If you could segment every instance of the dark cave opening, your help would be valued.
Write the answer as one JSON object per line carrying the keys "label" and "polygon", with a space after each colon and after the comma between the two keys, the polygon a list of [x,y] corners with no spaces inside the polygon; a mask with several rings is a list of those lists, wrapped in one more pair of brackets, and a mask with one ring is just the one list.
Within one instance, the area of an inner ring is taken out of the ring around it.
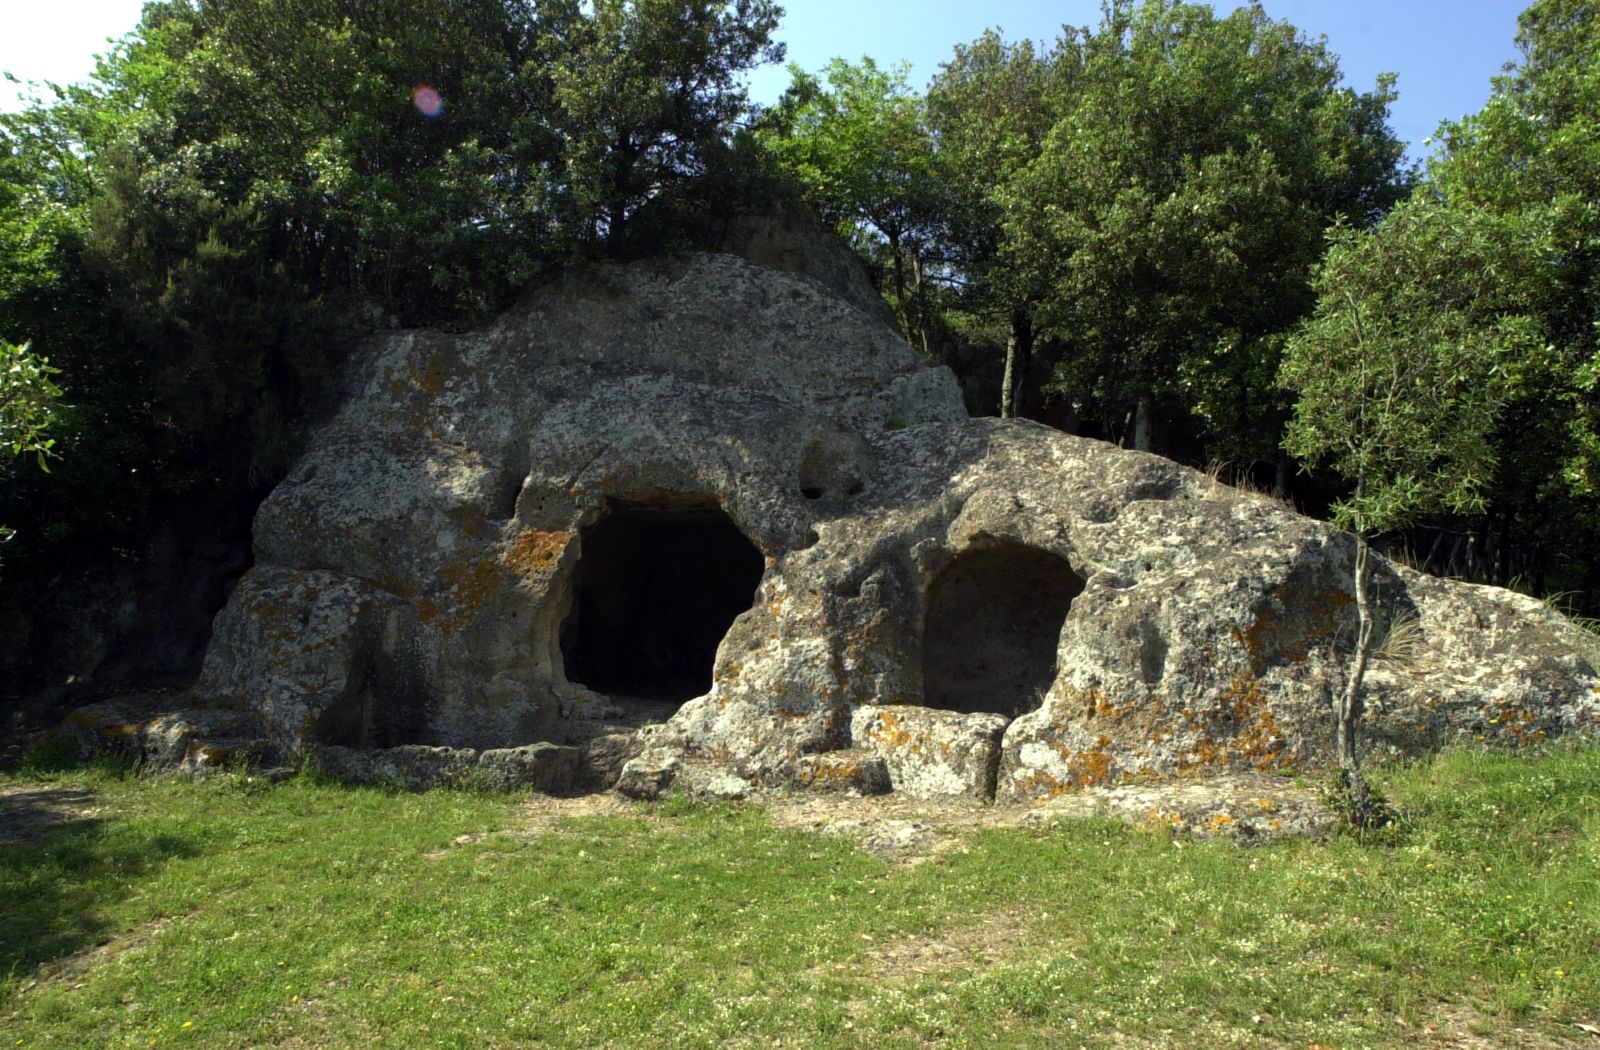
{"label": "dark cave opening", "polygon": [[956,556],[934,579],[927,594],[922,653],[925,705],[964,713],[991,712],[1016,717],[1038,707],[1055,676],[1060,633],[1073,599],[1084,589],[1084,581],[1063,559],[1047,552],[1019,544],[1008,543],[971,549]]}
{"label": "dark cave opening", "polygon": [[677,499],[656,504],[610,501],[606,515],[580,532],[581,554],[575,573],[573,607],[562,628],[561,641],[567,679],[620,700],[680,702],[709,691],[717,648],[738,614],[750,608],[765,565],[761,553],[714,501]]}

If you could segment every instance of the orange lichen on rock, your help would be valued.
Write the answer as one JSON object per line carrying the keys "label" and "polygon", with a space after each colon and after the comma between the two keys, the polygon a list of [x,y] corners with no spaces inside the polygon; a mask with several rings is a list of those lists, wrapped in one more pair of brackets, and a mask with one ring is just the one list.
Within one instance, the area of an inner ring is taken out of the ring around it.
{"label": "orange lichen on rock", "polygon": [[1066,760],[1068,783],[1073,787],[1085,787],[1106,782],[1110,777],[1112,758],[1108,750],[1112,743],[1110,737],[1102,735],[1091,748],[1075,751],[1062,751],[1062,757]]}
{"label": "orange lichen on rock", "polygon": [[441,577],[446,594],[426,596],[417,602],[418,618],[424,623],[435,626],[449,634],[470,624],[495,590],[506,581],[505,571],[494,560],[452,562],[442,570]]}
{"label": "orange lichen on rock", "polygon": [[[1268,660],[1273,658],[1294,662],[1305,660],[1314,644],[1331,641],[1337,632],[1343,614],[1353,604],[1354,598],[1346,591],[1331,588],[1323,594],[1320,601],[1310,601],[1303,606],[1306,620],[1303,626],[1296,624],[1296,617],[1269,609],[1261,613],[1253,623],[1242,629],[1235,627],[1232,631],[1234,639],[1247,653],[1253,670],[1259,671]],[[1292,610],[1292,595],[1286,582],[1274,590],[1276,610]]]}
{"label": "orange lichen on rock", "polygon": [[503,565],[514,574],[525,578],[554,569],[570,541],[570,533],[562,530],[523,529],[512,541],[502,558]]}
{"label": "orange lichen on rock", "polygon": [[875,741],[889,748],[900,748],[912,743],[914,734],[902,726],[898,718],[890,712],[884,711],[879,714],[878,725],[869,733]]}
{"label": "orange lichen on rock", "polygon": [[1043,802],[1060,796],[1071,790],[1071,786],[1063,782],[1050,774],[1038,769],[1028,769],[1016,779],[1016,789],[1017,793],[1036,802]]}

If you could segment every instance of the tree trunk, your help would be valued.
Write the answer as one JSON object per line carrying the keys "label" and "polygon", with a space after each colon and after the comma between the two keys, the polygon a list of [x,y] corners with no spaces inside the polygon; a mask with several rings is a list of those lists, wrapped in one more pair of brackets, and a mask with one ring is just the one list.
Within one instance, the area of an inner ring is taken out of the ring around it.
{"label": "tree trunk", "polygon": [[917,305],[917,320],[916,325],[923,355],[931,358],[927,313],[925,300],[924,265],[919,253],[912,256],[913,274],[913,292]]}
{"label": "tree trunk", "polygon": [[1371,590],[1370,549],[1365,535],[1359,530],[1355,533],[1357,547],[1354,574],[1355,595],[1358,617],[1358,630],[1353,666],[1338,704],[1336,738],[1336,748],[1341,766],[1346,776],[1351,807],[1351,824],[1357,831],[1368,827],[1370,815],[1369,793],[1360,769],[1358,747],[1359,722],[1362,712],[1362,688],[1365,671],[1369,661],[1374,624]]}
{"label": "tree trunk", "polygon": [[1151,406],[1148,397],[1141,396],[1137,401],[1134,416],[1134,428],[1133,447],[1136,451],[1151,452],[1150,429]]}
{"label": "tree trunk", "polygon": [[1020,415],[1026,383],[1026,376],[1030,366],[1033,337],[1031,318],[1025,310],[1017,310],[1012,313],[1002,382],[1000,418],[1015,418]]}
{"label": "tree trunk", "polygon": [[903,258],[900,249],[900,239],[897,232],[893,232],[888,237],[893,261],[893,273],[896,307],[902,330],[908,340],[912,334],[910,329],[909,314],[906,308],[906,290]]}
{"label": "tree trunk", "polygon": [[1273,498],[1282,501],[1287,501],[1289,492],[1289,475],[1291,460],[1287,452],[1281,448],[1277,450],[1273,487]]}

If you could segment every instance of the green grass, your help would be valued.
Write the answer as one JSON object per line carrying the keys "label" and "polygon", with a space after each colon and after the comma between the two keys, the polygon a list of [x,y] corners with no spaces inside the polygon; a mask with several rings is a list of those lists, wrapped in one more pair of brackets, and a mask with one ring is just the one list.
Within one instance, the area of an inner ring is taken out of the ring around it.
{"label": "green grass", "polygon": [[1098,821],[1039,831],[990,831],[917,868],[891,865],[835,838],[776,828],[758,809],[669,803],[541,830],[527,826],[526,800],[463,793],[393,794],[296,781],[273,786],[228,777],[197,784],[82,770],[0,779],[0,787],[90,790],[95,814],[0,849],[0,1046],[662,1046],[1414,1045],[1426,1027],[1580,1035],[1573,1023],[1600,1023],[1600,753],[1590,748],[1533,758],[1462,752],[1377,777],[1407,818],[1396,845],[1296,842],[1252,851]]}

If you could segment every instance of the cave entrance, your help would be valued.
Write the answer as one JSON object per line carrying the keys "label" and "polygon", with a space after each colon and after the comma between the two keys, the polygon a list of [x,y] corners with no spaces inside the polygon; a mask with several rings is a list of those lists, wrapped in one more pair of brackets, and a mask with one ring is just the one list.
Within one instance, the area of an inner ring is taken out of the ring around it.
{"label": "cave entrance", "polygon": [[922,653],[925,705],[964,713],[991,712],[1015,717],[1038,707],[1055,676],[1060,633],[1072,601],[1084,589],[1084,581],[1064,559],[1036,548],[1009,543],[971,549],[956,556],[934,579],[928,591]]}
{"label": "cave entrance", "polygon": [[581,555],[576,569],[572,610],[562,628],[562,650],[568,680],[655,712],[709,691],[716,649],[737,616],[751,606],[765,565],[761,553],[714,501],[677,499],[655,504],[610,500],[603,518],[580,532]]}

